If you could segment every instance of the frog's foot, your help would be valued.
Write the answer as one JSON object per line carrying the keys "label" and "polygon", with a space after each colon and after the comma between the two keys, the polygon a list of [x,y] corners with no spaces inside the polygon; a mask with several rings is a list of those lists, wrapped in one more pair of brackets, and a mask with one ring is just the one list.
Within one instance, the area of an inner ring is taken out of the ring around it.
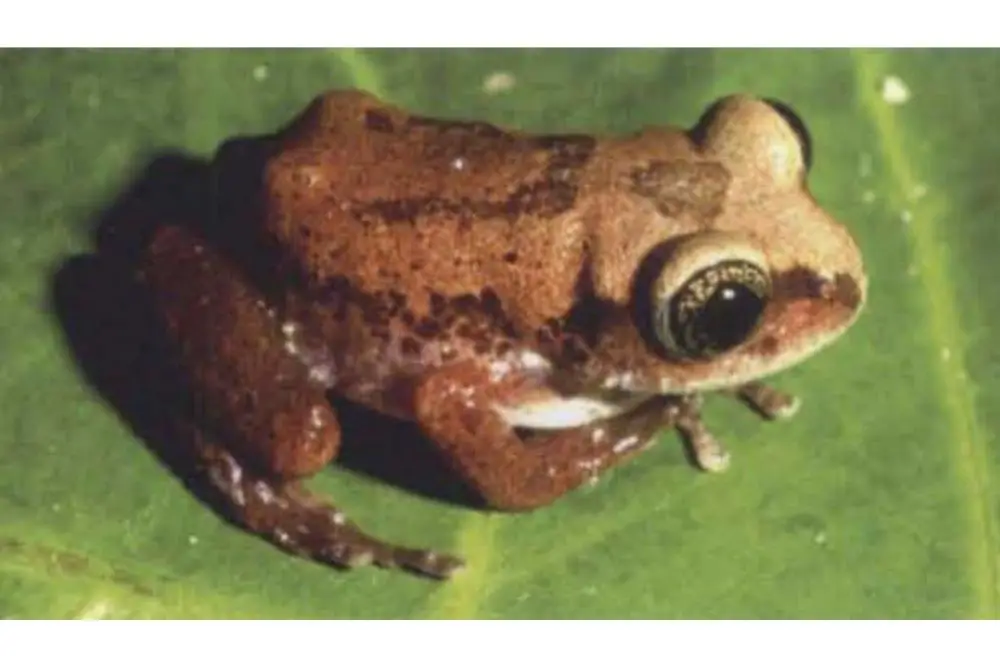
{"label": "frog's foot", "polygon": [[753,382],[739,388],[735,391],[739,398],[764,418],[771,420],[787,419],[793,416],[798,410],[801,404],[800,399],[790,394],[785,393],[759,382]]}
{"label": "frog's foot", "polygon": [[391,545],[368,535],[346,518],[344,513],[311,493],[295,482],[277,482],[256,476],[226,451],[218,448],[206,449],[202,443],[207,476],[214,488],[222,494],[238,523],[290,553],[338,567],[353,568],[370,565],[398,569],[406,569],[437,579],[448,579],[465,565],[461,559],[436,552]]}
{"label": "frog's foot", "polygon": [[730,463],[730,456],[724,447],[704,425],[700,412],[703,401],[701,395],[690,395],[682,398],[677,407],[675,426],[688,445],[691,454],[698,466],[708,472],[721,472],[727,469]]}

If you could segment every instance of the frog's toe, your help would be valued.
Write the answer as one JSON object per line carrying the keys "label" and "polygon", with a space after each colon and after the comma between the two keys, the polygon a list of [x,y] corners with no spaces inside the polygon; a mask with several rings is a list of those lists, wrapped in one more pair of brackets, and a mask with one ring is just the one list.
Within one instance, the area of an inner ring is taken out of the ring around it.
{"label": "frog's toe", "polygon": [[387,563],[378,563],[386,566],[404,568],[429,577],[442,580],[449,579],[465,569],[466,565],[463,559],[450,555],[428,550],[420,550],[397,547],[393,547]]}
{"label": "frog's toe", "polygon": [[784,403],[779,403],[771,413],[771,418],[778,420],[788,419],[792,417],[798,412],[802,402],[798,396],[791,395],[787,395],[787,399]]}
{"label": "frog's toe", "polygon": [[707,472],[722,472],[728,469],[730,465],[731,459],[730,453],[720,448],[711,448],[703,452],[698,451],[699,457],[698,463],[701,468]]}
{"label": "frog's toe", "polygon": [[332,543],[318,548],[314,555],[320,560],[326,561],[338,566],[353,569],[367,566],[372,564],[375,556],[373,550],[369,545],[353,543],[349,540],[337,540]]}
{"label": "frog's toe", "polygon": [[724,446],[703,423],[700,411],[702,400],[701,396],[689,396],[681,401],[674,416],[676,427],[685,441],[696,464],[704,471],[716,473],[725,471],[729,468],[731,459],[730,455]]}
{"label": "frog's toe", "polygon": [[463,566],[461,559],[430,551],[407,548],[388,544],[370,536],[348,519],[343,512],[295,482],[282,483],[257,476],[243,465],[226,450],[215,448],[202,441],[208,481],[226,498],[229,513],[242,526],[289,553],[337,567],[351,569],[374,565],[388,568],[405,569],[437,579],[448,579]]}
{"label": "frog's toe", "polygon": [[796,396],[779,390],[760,382],[753,382],[739,388],[736,393],[741,399],[760,415],[769,420],[781,420],[790,418],[797,413],[801,405],[801,400]]}
{"label": "frog's toe", "polygon": [[339,539],[319,551],[319,559],[327,561],[335,565],[352,569],[372,565],[388,569],[404,569],[436,579],[443,580],[449,579],[464,568],[465,564],[462,559],[433,551],[407,548],[377,541],[360,533],[356,533],[351,540]]}
{"label": "frog's toe", "polygon": [[300,488],[290,495],[298,501],[303,512],[296,520],[296,538],[293,543],[285,544],[286,548],[302,556],[343,568],[354,569],[372,565],[389,569],[405,569],[437,579],[448,579],[464,564],[460,559],[432,551],[408,548],[384,542],[367,534],[354,524],[346,519],[343,513],[332,507],[307,498]]}

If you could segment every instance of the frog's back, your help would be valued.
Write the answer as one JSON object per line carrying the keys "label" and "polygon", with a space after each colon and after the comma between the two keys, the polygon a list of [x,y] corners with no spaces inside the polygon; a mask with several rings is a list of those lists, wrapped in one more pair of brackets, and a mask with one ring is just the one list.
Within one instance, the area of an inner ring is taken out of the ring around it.
{"label": "frog's back", "polygon": [[347,91],[325,94],[277,138],[281,148],[269,163],[266,179],[268,198],[266,225],[316,286],[346,280],[364,293],[403,293],[417,312],[429,306],[432,296],[458,297],[490,290],[529,324],[558,315],[573,298],[585,256],[586,224],[576,203],[597,142],[592,137],[576,135],[538,137],[509,132],[484,123],[442,121],[409,115],[362,92]]}

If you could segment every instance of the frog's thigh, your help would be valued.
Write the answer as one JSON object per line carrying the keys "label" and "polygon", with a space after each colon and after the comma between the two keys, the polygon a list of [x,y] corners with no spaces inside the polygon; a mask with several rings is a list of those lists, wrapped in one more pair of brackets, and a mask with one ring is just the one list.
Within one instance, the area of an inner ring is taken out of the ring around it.
{"label": "frog's thigh", "polygon": [[668,399],[654,398],[629,413],[587,425],[552,431],[539,431],[529,438],[522,438],[494,406],[510,397],[504,395],[504,388],[490,382],[488,370],[476,364],[462,364],[440,370],[425,378],[418,386],[415,397],[415,417],[426,435],[431,438],[457,471],[496,509],[523,510],[544,505],[586,482],[595,480],[598,474],[640,451],[676,420],[677,411]]}
{"label": "frog's thigh", "polygon": [[185,423],[185,435],[193,443],[199,463],[212,485],[223,495],[229,511],[240,524],[291,553],[336,565],[355,566],[373,563],[389,567],[406,567],[437,577],[448,577],[462,565],[460,560],[434,552],[391,545],[367,535],[335,507],[305,490],[295,480],[324,466],[335,455],[340,443],[340,427],[322,388],[311,383],[303,366],[285,351],[279,325],[269,315],[232,267],[186,232],[175,230],[162,233],[153,246],[158,258],[151,265],[150,277],[164,313],[173,324],[180,353],[205,419],[202,424]]}
{"label": "frog's thigh", "polygon": [[238,270],[190,232],[180,228],[165,228],[155,237],[147,274],[160,309],[167,319],[202,417],[228,442],[230,452],[265,475],[283,479],[308,475],[325,466],[336,454],[340,441],[340,427],[321,386],[310,383],[305,367],[285,350],[279,324]]}

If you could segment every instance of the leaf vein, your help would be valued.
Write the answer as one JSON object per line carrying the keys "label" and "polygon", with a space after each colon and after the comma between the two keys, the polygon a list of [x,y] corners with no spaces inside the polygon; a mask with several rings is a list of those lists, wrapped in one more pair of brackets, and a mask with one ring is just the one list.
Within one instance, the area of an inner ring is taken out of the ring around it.
{"label": "leaf vein", "polygon": [[989,618],[1000,617],[1000,593],[998,589],[998,537],[995,511],[993,507],[986,440],[975,406],[966,368],[960,313],[955,304],[961,302],[948,272],[953,265],[937,224],[947,206],[930,192],[917,204],[908,201],[908,194],[922,185],[906,152],[906,142],[895,110],[879,94],[881,77],[890,74],[883,53],[871,51],[853,51],[861,102],[875,124],[892,188],[888,195],[890,203],[908,212],[907,233],[913,254],[921,269],[920,276],[931,335],[939,354],[933,355],[957,459],[957,471],[964,481],[963,488],[967,491],[969,516],[974,544],[970,554],[970,568],[978,597],[976,615]]}

